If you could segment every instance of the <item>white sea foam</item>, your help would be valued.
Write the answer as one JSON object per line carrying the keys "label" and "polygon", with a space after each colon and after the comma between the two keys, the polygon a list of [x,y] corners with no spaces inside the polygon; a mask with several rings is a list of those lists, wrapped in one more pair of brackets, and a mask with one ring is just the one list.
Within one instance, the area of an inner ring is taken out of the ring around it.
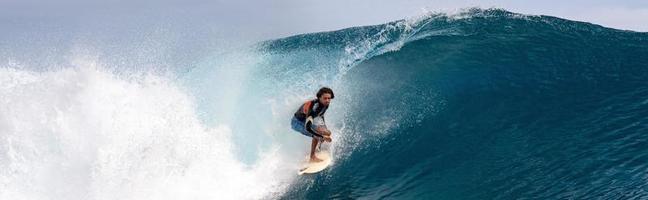
{"label": "white sea foam", "polygon": [[294,162],[287,162],[278,145],[271,145],[271,149],[260,154],[257,164],[249,165],[241,163],[232,152],[232,131],[226,123],[209,128],[198,119],[192,98],[170,78],[148,74],[129,79],[121,78],[93,61],[80,58],[71,62],[71,67],[50,71],[39,72],[14,66],[1,66],[0,74],[0,199],[241,199],[259,199],[281,194],[294,176]]}

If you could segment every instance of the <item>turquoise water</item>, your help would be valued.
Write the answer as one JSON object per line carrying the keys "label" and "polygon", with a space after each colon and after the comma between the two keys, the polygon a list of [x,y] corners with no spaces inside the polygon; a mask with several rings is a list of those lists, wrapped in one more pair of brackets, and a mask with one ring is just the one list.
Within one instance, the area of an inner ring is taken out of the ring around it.
{"label": "turquoise water", "polygon": [[[19,26],[46,32],[48,37],[25,34],[1,34],[5,47],[0,52],[0,199],[643,199],[648,197],[648,140],[644,136],[648,128],[648,33],[625,31],[548,16],[528,16],[497,9],[470,9],[456,14],[430,13],[407,19],[374,26],[354,27],[336,31],[305,34],[231,47],[230,43],[208,37],[207,27],[170,19],[169,24],[133,22],[127,26],[104,27],[99,24],[84,29],[49,31],[48,27]],[[310,140],[290,129],[290,118],[301,102],[311,98],[321,86],[331,87],[336,94],[325,119],[333,133],[333,142],[322,147],[331,150],[334,160],[329,168],[315,175],[299,176],[295,173],[308,152]]]}
{"label": "turquoise water", "polygon": [[[347,101],[342,110],[333,108],[330,112],[345,112],[343,119],[345,128],[340,134],[344,144],[338,144],[345,152],[328,171],[314,176],[300,177],[282,198],[289,199],[297,198],[426,199],[631,199],[648,197],[647,175],[648,169],[648,140],[644,137],[648,127],[648,34],[611,29],[591,24],[565,20],[548,16],[524,16],[501,10],[474,10],[458,16],[433,15],[411,22],[404,21],[376,26],[353,28],[332,32],[302,35],[268,42],[264,50],[280,58],[271,65],[300,67],[306,56],[306,66],[330,66],[336,52],[367,40],[376,44],[365,51],[344,75],[340,75],[336,87],[345,92],[338,101]],[[403,28],[407,22],[411,31]]]}

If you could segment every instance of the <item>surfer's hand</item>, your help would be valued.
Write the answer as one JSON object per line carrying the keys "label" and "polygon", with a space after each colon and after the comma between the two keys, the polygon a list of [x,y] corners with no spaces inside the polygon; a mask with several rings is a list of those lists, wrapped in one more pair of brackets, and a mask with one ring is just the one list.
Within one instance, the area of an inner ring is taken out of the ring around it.
{"label": "surfer's hand", "polygon": [[323,137],[324,141],[329,142],[333,141],[332,140],[330,136],[325,136]]}

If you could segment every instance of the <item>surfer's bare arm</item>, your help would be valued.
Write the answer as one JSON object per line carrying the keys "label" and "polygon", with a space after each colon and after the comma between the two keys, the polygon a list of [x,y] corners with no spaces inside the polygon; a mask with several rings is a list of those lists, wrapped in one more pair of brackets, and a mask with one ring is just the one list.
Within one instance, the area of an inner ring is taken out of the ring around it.
{"label": "surfer's bare arm", "polygon": [[325,118],[322,114],[322,116],[320,116],[324,125],[318,127],[316,130],[320,135],[326,136],[330,136],[331,134],[331,132],[327,129],[325,124],[326,124]]}
{"label": "surfer's bare arm", "polygon": [[307,131],[313,134],[315,138],[316,137],[323,138],[325,141],[326,139],[326,137],[320,133],[319,129],[314,130],[311,128],[312,122],[312,118],[310,117],[306,119],[305,126],[305,127]]}
{"label": "surfer's bare arm", "polygon": [[331,134],[330,130],[327,129],[323,127],[321,127],[316,130],[320,135],[322,135],[325,141],[330,142],[332,141],[331,136]]}
{"label": "surfer's bare arm", "polygon": [[331,136],[331,132],[327,129],[324,127],[318,127],[316,130],[312,130],[314,135],[321,138],[325,141],[327,142],[331,142],[332,140],[330,134]]}
{"label": "surfer's bare arm", "polygon": [[318,133],[324,136],[330,136],[331,134],[330,130],[327,129],[323,127],[321,127],[317,129]]}

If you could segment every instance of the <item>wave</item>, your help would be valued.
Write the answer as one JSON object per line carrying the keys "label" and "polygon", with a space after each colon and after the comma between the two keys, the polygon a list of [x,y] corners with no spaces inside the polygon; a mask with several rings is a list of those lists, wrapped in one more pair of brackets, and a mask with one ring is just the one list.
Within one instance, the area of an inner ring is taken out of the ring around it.
{"label": "wave", "polygon": [[270,55],[280,57],[271,64],[279,66],[312,66],[316,69],[329,67],[338,77],[331,79],[337,90],[343,91],[341,109],[345,112],[338,118],[344,128],[339,134],[337,162],[329,172],[312,179],[304,177],[283,198],[380,198],[469,199],[552,198],[635,197],[647,195],[636,190],[643,187],[642,175],[648,167],[640,162],[648,155],[636,148],[644,143],[639,137],[645,129],[646,95],[648,34],[617,30],[582,22],[571,21],[548,16],[528,16],[497,9],[472,9],[455,15],[433,13],[423,17],[374,26],[352,28],[334,32],[301,35],[268,42],[263,47]]}
{"label": "wave", "polygon": [[[549,16],[528,16],[497,9],[468,9],[454,14],[428,13],[412,18],[374,26],[354,27],[337,31],[306,34],[262,42],[249,48],[226,50],[196,59],[192,55],[171,64],[193,59],[190,66],[139,65],[133,69],[105,58],[68,55],[45,68],[25,66],[10,59],[0,69],[0,150],[0,199],[222,199],[327,198],[470,199],[633,197],[648,196],[643,190],[648,154],[642,134],[648,121],[647,87],[648,33],[616,30],[584,22],[571,21]],[[330,86],[337,94],[326,116],[335,141],[329,146],[336,160],[325,172],[310,176],[296,176],[296,169],[308,151],[309,140],[291,130],[288,121],[300,102],[312,97],[320,86]],[[166,48],[191,49],[186,46]]]}

